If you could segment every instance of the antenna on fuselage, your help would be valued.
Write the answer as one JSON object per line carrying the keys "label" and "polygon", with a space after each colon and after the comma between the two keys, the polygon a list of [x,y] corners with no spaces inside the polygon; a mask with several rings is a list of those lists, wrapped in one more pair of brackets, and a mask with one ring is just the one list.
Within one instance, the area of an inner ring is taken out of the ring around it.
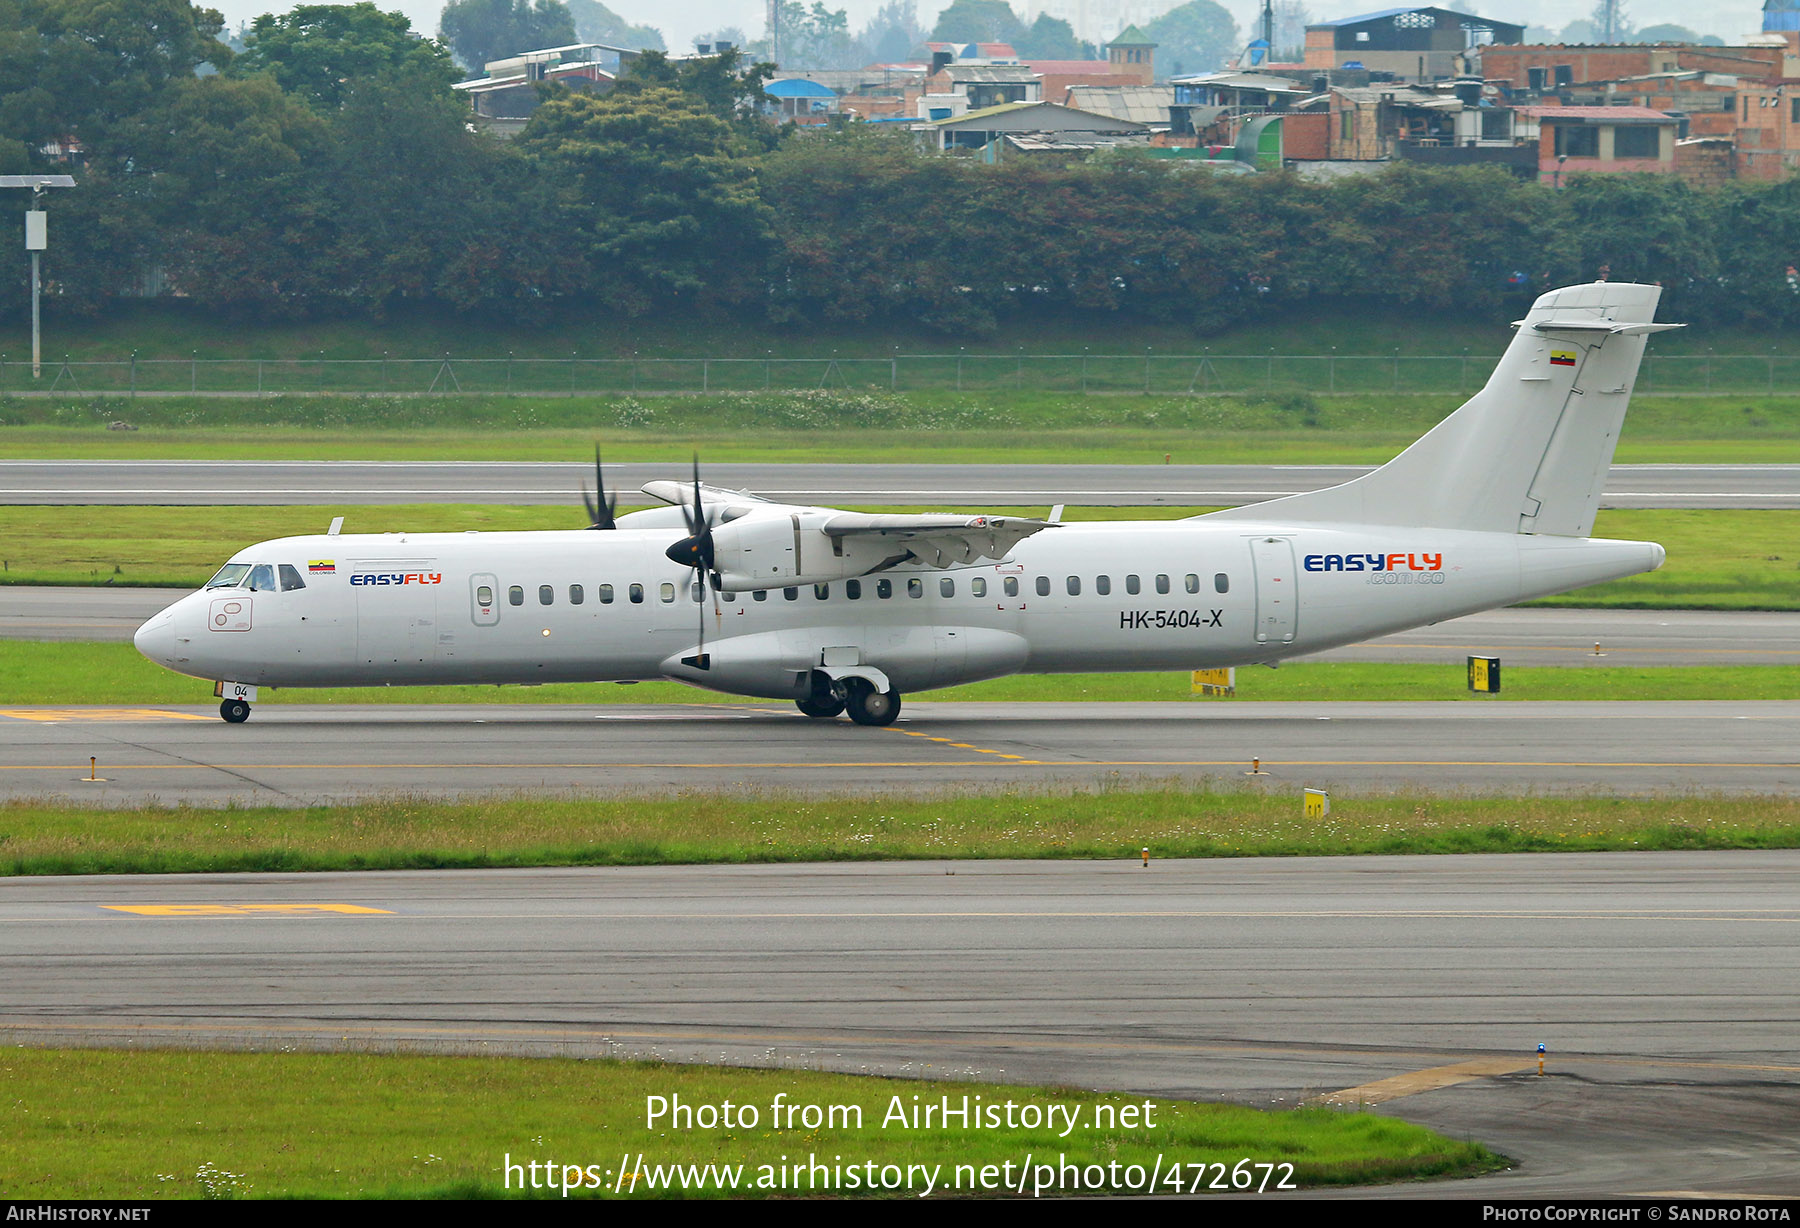
{"label": "antenna on fuselage", "polygon": [[335,536],[339,535],[344,521],[344,516],[338,516],[333,518],[328,529],[327,536]]}

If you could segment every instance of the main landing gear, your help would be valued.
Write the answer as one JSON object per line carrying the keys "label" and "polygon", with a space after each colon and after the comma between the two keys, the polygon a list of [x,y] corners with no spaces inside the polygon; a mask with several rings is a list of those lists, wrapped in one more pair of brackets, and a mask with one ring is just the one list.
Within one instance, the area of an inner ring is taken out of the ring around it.
{"label": "main landing gear", "polygon": [[244,723],[250,715],[250,704],[242,699],[231,698],[223,700],[220,706],[220,715],[227,723]]}
{"label": "main landing gear", "polygon": [[855,677],[821,686],[816,681],[813,692],[808,698],[795,701],[802,714],[819,719],[829,719],[846,712],[856,724],[868,726],[888,726],[896,720],[901,708],[901,694],[896,690],[882,692],[866,679]]}

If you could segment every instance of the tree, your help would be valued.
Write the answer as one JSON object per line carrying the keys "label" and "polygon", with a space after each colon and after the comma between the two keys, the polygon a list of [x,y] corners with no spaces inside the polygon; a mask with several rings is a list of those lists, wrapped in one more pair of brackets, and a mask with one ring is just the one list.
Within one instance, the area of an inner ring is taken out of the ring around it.
{"label": "tree", "polygon": [[1025,37],[1027,30],[1006,0],[955,0],[949,7],[941,12],[929,41],[965,43],[988,42],[1003,42],[1015,46]]}
{"label": "tree", "polygon": [[666,51],[666,45],[660,31],[650,25],[632,25],[598,0],[566,0],[580,41],[632,49]]}
{"label": "tree", "polygon": [[733,127],[687,92],[665,87],[649,87],[598,96],[570,92],[548,99],[537,110],[517,143],[522,151],[551,167],[563,182],[563,202],[580,255],[588,260],[610,304],[631,315],[712,299],[734,301],[754,295],[773,236],[773,215],[758,193],[755,165]]}
{"label": "tree", "polygon": [[408,18],[401,12],[383,13],[367,0],[352,5],[330,4],[302,5],[285,14],[257,16],[245,41],[245,51],[233,60],[229,70],[234,77],[266,72],[287,92],[304,98],[323,111],[337,111],[351,85],[389,72],[415,68],[444,88],[459,76],[446,47],[434,40],[424,40],[412,32]]}
{"label": "tree", "polygon": [[745,52],[735,47],[712,56],[672,61],[661,52],[646,52],[634,61],[613,92],[627,94],[663,89],[677,90],[689,95],[714,116],[735,125],[740,135],[752,138],[754,144],[766,147],[772,143],[775,129],[760,119],[759,108],[769,100],[761,86],[775,75],[776,65],[766,62],[749,63]]}
{"label": "tree", "polygon": [[480,70],[486,63],[530,50],[573,44],[576,40],[574,22],[566,5],[557,0],[451,0],[442,11],[439,28],[460,62],[472,70]]}
{"label": "tree", "polygon": [[1236,23],[1228,12],[1213,0],[1191,0],[1140,27],[1147,37],[1158,44],[1156,59],[1160,74],[1164,76],[1211,71],[1223,67],[1241,45]]}
{"label": "tree", "polygon": [[196,8],[186,0],[0,0],[0,133],[23,141],[32,154],[47,141],[74,135],[98,158],[120,155],[111,137],[112,130],[121,122],[157,104],[175,83],[192,78],[200,64],[227,65],[233,53],[217,38],[225,23],[218,11]]}
{"label": "tree", "polygon": [[1015,46],[1022,59],[1053,60],[1078,60],[1088,58],[1092,52],[1091,47],[1077,37],[1069,21],[1041,13]]}
{"label": "tree", "polygon": [[1686,27],[1671,23],[1663,23],[1642,28],[1636,31],[1631,41],[1644,44],[1665,43],[1676,43],[1690,45],[1699,44],[1701,35]]}
{"label": "tree", "polygon": [[925,40],[925,32],[918,20],[915,0],[887,0],[873,15],[859,37],[866,53],[865,57],[869,62],[888,63],[907,61]]}
{"label": "tree", "polygon": [[809,10],[797,0],[779,0],[777,45],[772,46],[768,37],[750,44],[750,53],[763,59],[778,61],[781,68],[795,70],[849,68],[858,66],[864,58],[863,46],[849,35],[847,10],[830,10],[816,0]]}

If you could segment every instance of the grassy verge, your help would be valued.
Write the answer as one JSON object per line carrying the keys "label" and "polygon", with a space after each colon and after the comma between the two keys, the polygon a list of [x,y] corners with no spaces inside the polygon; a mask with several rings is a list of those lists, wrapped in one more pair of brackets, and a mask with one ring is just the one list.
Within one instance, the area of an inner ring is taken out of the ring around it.
{"label": "grassy verge", "polygon": [[[197,588],[233,553],[254,541],[321,531],[332,516],[343,514],[350,532],[571,529],[584,523],[574,500],[569,508],[458,504],[389,506],[235,507],[224,517],[215,509],[191,507],[0,507],[0,583],[143,585]],[[1602,511],[1595,535],[1663,543],[1669,559],[1659,571],[1544,600],[1545,605],[1762,610],[1800,610],[1800,511],[1695,509]],[[1167,519],[1196,514],[1201,508],[1069,508],[1066,520]],[[990,512],[1042,514],[1043,508],[983,508]]]}
{"label": "grassy verge", "polygon": [[504,799],[448,802],[403,798],[338,807],[90,809],[19,801],[0,806],[0,874],[283,872],[383,869],[996,858],[1131,858],[1146,847],[1154,858],[1787,847],[1800,846],[1800,799],[1697,797],[1635,799],[1538,797],[1492,799],[1400,796],[1335,796],[1328,818],[1304,820],[1296,790],[1213,792],[1183,786],[1157,789],[984,794],[977,808],[962,793],[927,799],[883,798],[805,799],[772,795],[685,794],[677,798]]}
{"label": "grassy verge", "polygon": [[[1001,390],[979,393],[816,391],[684,396],[471,397],[25,398],[0,396],[0,438],[12,455],[41,458],[580,460],[598,435],[616,460],[683,462],[696,447],[711,461],[817,461],[825,431],[832,461],[951,463],[1160,463],[1166,455],[1180,463],[1380,463],[1389,459],[1462,402],[1460,393],[1336,396],[1276,390],[1256,395],[1097,395]],[[1617,459],[1623,462],[1762,463],[1800,460],[1800,398],[1751,394],[1739,397],[1637,397]],[[107,430],[120,421],[138,429]]]}
{"label": "grassy verge", "polygon": [[[1461,658],[1442,664],[1336,662],[1288,664],[1277,670],[1242,668],[1234,700],[1193,700],[1208,703],[1274,701],[1437,701],[1498,702],[1541,700],[1606,701],[1791,700],[1800,697],[1800,666],[1631,667],[1592,665],[1571,644],[1571,667],[1504,666],[1504,688],[1498,696],[1469,693]],[[0,705],[184,705],[213,703],[211,684],[170,672],[140,656],[130,644],[0,641]],[[648,682],[629,686],[605,683],[548,685],[529,687],[457,686],[383,687],[262,690],[258,705],[379,704],[759,704],[668,682]],[[925,715],[931,701],[1046,702],[1174,701],[1191,699],[1190,677],[1182,672],[1018,676],[910,696],[915,715]]]}
{"label": "grassy verge", "polygon": [[[1198,1164],[1291,1163],[1298,1188],[1472,1175],[1503,1163],[1477,1143],[1454,1141],[1392,1118],[1319,1109],[1266,1112],[1238,1107],[974,1082],[932,1083],[783,1070],[691,1067],[609,1061],[274,1053],[120,1052],[13,1048],[0,1057],[14,1124],[0,1140],[0,1165],[14,1199],[277,1198],[562,1198],[565,1183],[577,1197],[681,1197],[650,1185],[680,1184],[672,1165],[713,1166],[710,1181],[687,1197],[925,1196],[928,1176],[938,1196],[981,1196],[982,1168],[1011,1164],[1014,1181],[1028,1155],[1101,1166],[1099,1188],[1072,1188],[1033,1162],[1025,1189],[1046,1194],[1186,1191]],[[1057,1127],[909,1128],[889,1112],[910,1109],[917,1103],[1004,1107],[1057,1117]],[[732,1128],[676,1128],[663,1116],[646,1125],[653,1097],[690,1106],[735,1106]],[[1143,1191],[1159,1160],[1181,1166],[1178,1182]],[[792,1165],[809,1174],[808,1157],[817,1157],[828,1170],[796,1188]],[[613,1191],[624,1155],[637,1188]],[[778,1095],[794,1123],[776,1130]]]}

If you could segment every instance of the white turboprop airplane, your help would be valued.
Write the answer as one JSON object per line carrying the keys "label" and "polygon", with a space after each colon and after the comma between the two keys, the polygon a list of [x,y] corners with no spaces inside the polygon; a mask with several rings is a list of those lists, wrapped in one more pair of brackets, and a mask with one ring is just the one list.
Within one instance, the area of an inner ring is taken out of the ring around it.
{"label": "white turboprop airplane", "polygon": [[699,483],[651,482],[644,491],[672,505],[615,518],[601,486],[590,531],[351,535],[330,534],[269,540],[241,551],[202,589],[148,620],[134,637],[141,653],[173,670],[218,682],[224,720],[245,721],[258,687],[626,681],[667,678],[731,694],[794,700],[805,715],[883,726],[897,718],[902,694],[1023,672],[1187,670],[1279,660],[1660,567],[1661,545],[1588,537],[1648,334],[1678,325],[1653,324],[1658,287],[1598,282],[1556,290],[1537,299],[1484,389],[1390,463],[1344,485],[1178,521],[1062,524],[1049,520],[939,514],[872,515],[777,503]]}

